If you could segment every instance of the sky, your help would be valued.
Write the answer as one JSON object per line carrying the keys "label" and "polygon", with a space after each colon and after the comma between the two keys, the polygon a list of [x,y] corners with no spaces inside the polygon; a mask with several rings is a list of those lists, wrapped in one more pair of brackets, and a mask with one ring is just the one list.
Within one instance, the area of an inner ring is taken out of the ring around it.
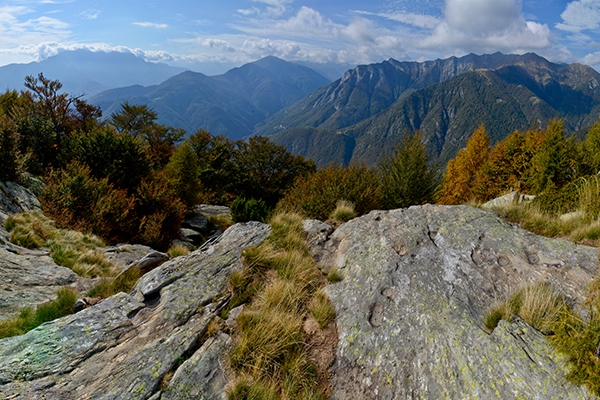
{"label": "sky", "polygon": [[577,62],[587,64],[600,71],[600,0],[305,0],[166,0],[154,1],[128,0],[0,0],[0,65],[40,61],[64,50],[85,48],[95,50],[131,52],[151,61],[186,67],[201,72],[223,72],[227,69],[271,55],[290,61],[308,61],[320,63],[359,64],[375,63],[391,58],[403,61],[420,61],[469,54],[534,52],[554,62],[566,63]]}

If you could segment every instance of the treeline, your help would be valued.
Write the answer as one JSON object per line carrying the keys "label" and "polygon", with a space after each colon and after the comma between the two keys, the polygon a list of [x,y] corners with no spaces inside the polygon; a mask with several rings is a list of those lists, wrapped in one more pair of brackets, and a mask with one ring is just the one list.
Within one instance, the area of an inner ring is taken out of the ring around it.
{"label": "treeline", "polygon": [[455,158],[448,163],[443,182],[438,195],[438,202],[444,204],[459,204],[471,201],[484,202],[511,191],[516,191],[537,196],[533,203],[545,212],[562,213],[575,210],[579,205],[579,194],[583,183],[600,171],[600,122],[596,122],[589,130],[585,140],[577,140],[573,137],[567,137],[561,120],[551,120],[545,130],[534,128],[524,132],[516,131],[491,147],[489,138],[483,126],[478,128],[467,143],[466,148],[459,151]]}
{"label": "treeline", "polygon": [[95,233],[110,242],[139,242],[164,250],[177,235],[186,213],[199,201],[229,205],[236,197],[262,199],[268,207],[274,207],[284,192],[298,178],[315,171],[314,163],[293,155],[262,137],[254,137],[247,141],[232,141],[222,136],[213,136],[201,130],[184,139],[185,131],[157,123],[157,113],[144,105],[123,104],[119,111],[104,120],[100,109],[80,99],[61,92],[62,83],[47,79],[41,73],[37,78],[26,77],[24,91],[6,91],[0,98],[0,180],[18,181],[31,187],[32,177],[40,177],[44,183],[39,194],[44,212],[61,226]]}

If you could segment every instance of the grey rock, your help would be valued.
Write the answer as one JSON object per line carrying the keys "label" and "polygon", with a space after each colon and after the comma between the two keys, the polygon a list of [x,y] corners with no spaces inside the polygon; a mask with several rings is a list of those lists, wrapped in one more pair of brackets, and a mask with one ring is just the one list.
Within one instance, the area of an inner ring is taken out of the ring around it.
{"label": "grey rock", "polygon": [[211,216],[230,215],[230,208],[225,206],[221,206],[202,204],[194,207],[194,213],[203,215],[207,216]]}
{"label": "grey rock", "polygon": [[200,243],[203,239],[203,235],[200,233],[194,230],[187,228],[181,228],[179,231],[180,238],[184,241],[195,243]]}
{"label": "grey rock", "polygon": [[310,245],[319,244],[323,244],[327,240],[329,236],[333,231],[333,227],[321,221],[312,219],[308,219],[303,221],[303,228],[307,235],[307,243]]}
{"label": "grey rock", "polygon": [[481,205],[482,209],[487,209],[489,210],[494,208],[503,207],[513,204],[517,204],[533,200],[536,196],[519,193],[514,191],[507,194],[491,200]]}
{"label": "grey rock", "polygon": [[576,211],[574,212],[566,213],[561,215],[559,218],[562,221],[571,221],[571,220],[583,218],[585,215],[585,213],[581,211]]}
{"label": "grey rock", "polygon": [[117,279],[128,270],[131,268],[138,268],[142,276],[143,275],[156,268],[169,259],[168,255],[164,253],[156,251],[152,251],[140,259],[132,262],[120,272],[120,274],[114,279]]}
{"label": "grey rock", "polygon": [[162,395],[161,400],[195,399],[210,400],[221,400],[226,399],[225,389],[227,381],[222,365],[227,362],[223,358],[231,344],[231,340],[228,335],[221,333],[216,336],[207,340],[202,346],[190,359],[186,360],[176,372],[171,380],[168,388]]}
{"label": "grey rock", "polygon": [[107,247],[103,249],[104,253],[108,260],[114,264],[118,268],[122,269],[156,251],[148,246],[137,244],[117,244],[119,245]]}
{"label": "grey rock", "polygon": [[[218,240],[203,251],[198,250],[185,257],[178,257],[162,264],[142,277],[132,291],[133,295],[120,293],[80,312],[42,325],[24,335],[0,340],[0,398],[33,399],[133,399],[162,398],[160,382],[168,372],[176,371],[171,384],[164,391],[172,398],[189,398],[179,392],[189,387],[185,375],[196,379],[207,368],[211,368],[214,379],[208,380],[203,389],[197,386],[192,389],[203,393],[224,393],[224,373],[216,370],[215,356],[223,346],[221,341],[203,343],[202,339],[210,322],[227,303],[229,296],[225,295],[228,275],[241,265],[241,253],[245,247],[260,244],[269,234],[270,226],[258,223],[236,224],[226,231]],[[179,360],[189,354],[193,355],[182,371],[178,374]]]}
{"label": "grey rock", "polygon": [[206,217],[204,215],[200,214],[194,214],[194,215],[184,221],[183,226],[190,229],[194,230],[198,232],[203,232],[207,229],[208,225],[208,221]]}
{"label": "grey rock", "polygon": [[39,251],[22,254],[16,254],[10,251],[11,248],[0,248],[0,320],[17,316],[23,307],[34,307],[38,305],[55,299],[57,291],[64,286],[70,285],[75,286],[80,279],[77,275],[67,268],[56,265],[52,259],[44,252]]}
{"label": "grey rock", "polygon": [[0,224],[10,215],[30,211],[37,211],[41,212],[41,206],[39,201],[35,195],[29,190],[13,182],[4,182],[0,181]]}
{"label": "grey rock", "polygon": [[525,282],[547,280],[576,306],[583,301],[587,284],[598,272],[598,249],[573,245],[566,240],[538,237],[501,220],[491,213],[471,207],[423,206],[400,210],[373,212],[344,224],[333,233],[321,252],[324,268],[338,268],[344,276],[343,280],[326,288],[335,306],[339,338],[331,383],[333,399],[355,398],[358,392],[363,399],[447,398],[516,399],[589,399],[586,389],[565,384],[563,359],[554,353],[542,335],[520,320],[510,324],[503,321],[491,335],[482,325],[485,309],[496,299],[502,299]]}

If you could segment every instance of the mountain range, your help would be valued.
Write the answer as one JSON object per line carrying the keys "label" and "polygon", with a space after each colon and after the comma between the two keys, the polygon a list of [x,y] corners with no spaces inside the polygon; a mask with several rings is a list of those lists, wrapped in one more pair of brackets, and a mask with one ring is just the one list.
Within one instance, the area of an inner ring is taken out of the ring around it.
{"label": "mountain range", "polygon": [[41,72],[47,78],[60,81],[63,85],[63,90],[71,95],[88,97],[109,89],[137,84],[146,86],[160,83],[172,76],[184,71],[184,68],[174,67],[161,63],[155,63],[147,62],[131,53],[125,52],[94,52],[83,49],[78,50],[64,51],[42,61],[23,64],[11,64],[0,67],[0,89],[23,90],[24,78],[29,75],[37,76]]}
{"label": "mountain range", "polygon": [[252,135],[254,127],[276,112],[293,104],[318,88],[331,82],[322,75],[307,67],[287,62],[275,57],[268,57],[230,70],[224,74],[215,76],[207,76],[201,73],[187,71],[172,77],[158,85],[143,87],[138,85],[106,91],[90,98],[90,102],[101,107],[105,115],[109,115],[118,110],[124,100],[134,104],[147,104],[159,113],[159,122],[185,129],[190,133],[202,128],[216,135],[222,134],[234,139],[240,139]]}
{"label": "mountain range", "polygon": [[443,164],[461,149],[477,126],[484,123],[493,142],[500,140],[516,129],[523,130],[535,125],[543,127],[551,118],[563,118],[568,131],[575,131],[591,125],[600,116],[600,74],[590,67],[578,64],[562,65],[552,63],[534,54],[510,55],[496,54],[480,56],[472,54],[464,57],[422,62],[399,62],[394,60],[358,67],[349,71],[340,79],[312,93],[304,99],[268,118],[255,130],[256,134],[267,135],[293,152],[312,158],[319,164],[359,162],[374,164],[397,143],[405,133],[420,130],[424,141],[433,156]]}

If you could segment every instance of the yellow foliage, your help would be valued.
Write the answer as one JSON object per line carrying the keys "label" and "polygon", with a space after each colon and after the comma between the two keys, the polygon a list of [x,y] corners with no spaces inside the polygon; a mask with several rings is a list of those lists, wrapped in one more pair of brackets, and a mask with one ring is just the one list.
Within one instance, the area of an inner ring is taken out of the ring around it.
{"label": "yellow foliage", "polygon": [[478,172],[489,156],[490,140],[483,125],[480,125],[466,144],[466,148],[459,151],[454,159],[449,161],[447,167],[438,201],[441,204],[459,204],[464,203],[475,197],[475,192],[474,187]]}

